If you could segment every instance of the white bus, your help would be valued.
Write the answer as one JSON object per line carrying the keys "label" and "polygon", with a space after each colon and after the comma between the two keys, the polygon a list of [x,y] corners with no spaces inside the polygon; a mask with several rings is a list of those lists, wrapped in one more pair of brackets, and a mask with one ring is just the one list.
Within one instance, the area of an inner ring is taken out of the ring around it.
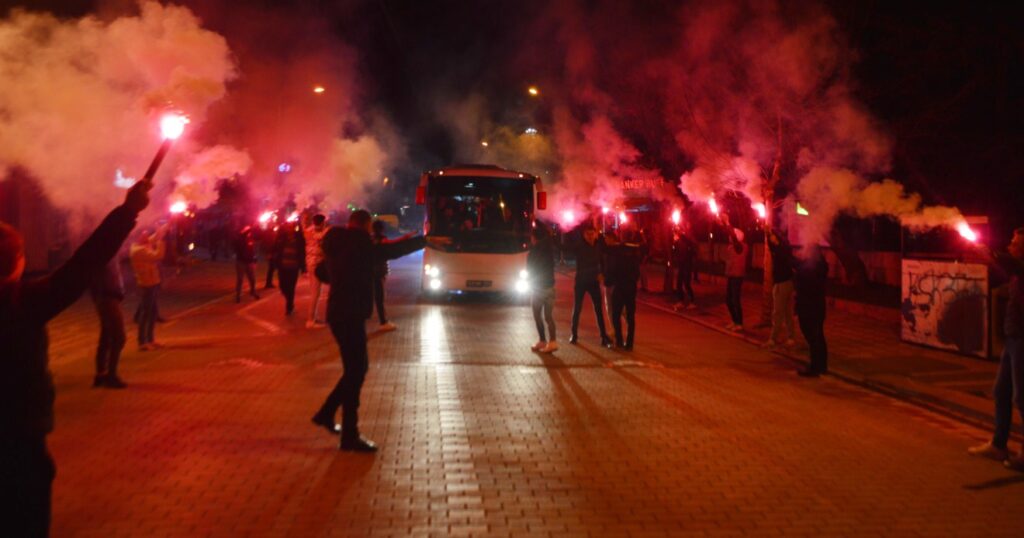
{"label": "white bus", "polygon": [[426,206],[424,232],[429,237],[443,237],[449,240],[442,246],[427,245],[423,255],[422,290],[427,295],[470,292],[494,292],[525,296],[529,289],[526,259],[536,210],[546,209],[546,196],[539,178],[530,174],[506,170],[492,165],[464,165],[423,172],[416,195],[417,203]]}

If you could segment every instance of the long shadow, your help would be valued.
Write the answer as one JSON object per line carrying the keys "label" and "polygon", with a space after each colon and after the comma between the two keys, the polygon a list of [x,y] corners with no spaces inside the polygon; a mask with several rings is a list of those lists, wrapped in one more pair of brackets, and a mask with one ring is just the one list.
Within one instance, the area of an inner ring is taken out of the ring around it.
{"label": "long shadow", "polygon": [[1003,477],[975,484],[968,484],[963,486],[964,490],[980,491],[1011,486],[1015,484],[1024,483],[1024,475],[1017,475],[1015,476]]}
{"label": "long shadow", "polygon": [[314,486],[303,499],[301,509],[296,515],[287,535],[301,537],[325,535],[328,527],[337,517],[338,507],[356,484],[370,471],[376,461],[373,455],[338,453]]}

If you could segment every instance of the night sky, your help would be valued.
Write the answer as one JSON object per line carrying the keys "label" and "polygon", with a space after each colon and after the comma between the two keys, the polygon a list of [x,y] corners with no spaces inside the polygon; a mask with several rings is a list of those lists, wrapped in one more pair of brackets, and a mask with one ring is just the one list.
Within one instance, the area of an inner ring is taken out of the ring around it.
{"label": "night sky", "polygon": [[[926,202],[957,205],[967,214],[990,214],[1000,228],[1022,224],[1024,172],[1024,101],[1022,9],[974,3],[910,3],[868,0],[853,2],[826,1],[824,8],[834,16],[857,58],[852,64],[855,96],[877,117],[894,142],[890,176],[923,195]],[[455,1],[409,1],[377,0],[357,2],[249,2],[244,10],[229,3],[185,1],[210,28],[226,36],[234,50],[240,21],[260,18],[309,19],[355,51],[360,79],[359,103],[386,111],[409,145],[408,174],[453,160],[455,139],[436,119],[435,101],[478,93],[487,96],[488,110],[496,121],[511,124],[537,122],[542,129],[550,111],[527,100],[524,88],[535,82],[552,94],[570,94],[571,89],[561,87],[564,57],[549,48],[557,45],[547,37],[555,30],[548,14],[561,3],[530,0]],[[629,106],[656,89],[615,76],[614,69],[641,62],[673,41],[673,17],[680,3],[659,1],[630,3],[590,1],[577,3],[585,13],[609,12],[591,18],[587,29],[603,57],[602,70],[593,82],[617,102],[610,114],[618,130],[644,153],[644,160],[672,180],[693,166],[692,159],[675,148],[670,131],[647,120],[659,113]],[[33,9],[45,9],[67,17],[90,13],[116,13],[126,2],[104,2],[41,0],[26,3]]]}

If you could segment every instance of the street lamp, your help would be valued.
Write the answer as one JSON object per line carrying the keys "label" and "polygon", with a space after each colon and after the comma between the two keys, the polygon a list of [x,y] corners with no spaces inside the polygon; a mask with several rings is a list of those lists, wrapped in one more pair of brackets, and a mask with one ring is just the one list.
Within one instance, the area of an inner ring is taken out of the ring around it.
{"label": "street lamp", "polygon": [[325,87],[321,85],[318,85],[314,86],[313,91],[316,94],[323,94],[325,91]]}
{"label": "street lamp", "polygon": [[527,90],[528,94],[532,97],[538,97],[540,92],[539,93],[539,89],[535,86],[529,86]]}

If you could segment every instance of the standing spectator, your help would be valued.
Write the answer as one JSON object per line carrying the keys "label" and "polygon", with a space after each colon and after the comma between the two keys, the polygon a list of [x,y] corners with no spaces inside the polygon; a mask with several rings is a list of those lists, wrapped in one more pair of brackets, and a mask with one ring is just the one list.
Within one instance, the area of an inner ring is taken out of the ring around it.
{"label": "standing spectator", "polygon": [[601,290],[604,272],[604,239],[588,222],[581,230],[582,240],[576,240],[575,249],[576,269],[574,283],[574,301],[571,322],[571,330],[569,342],[575,345],[578,341],[578,328],[584,297],[589,296],[593,307],[601,339],[601,345],[605,347],[611,347],[611,340],[607,333],[604,316],[604,305]]}
{"label": "standing spectator", "polygon": [[[608,236],[606,249],[608,258],[606,284],[611,286],[611,320],[614,333],[616,346],[631,352],[634,344],[637,285],[640,273],[640,266],[646,245],[642,241],[642,236],[620,228],[620,237]],[[627,332],[624,340],[623,336],[621,322],[623,312],[625,312]]]}
{"label": "standing spectator", "polygon": [[307,271],[305,260],[305,241],[299,225],[292,223],[285,223],[278,230],[275,242],[271,250],[270,257],[274,260],[274,264],[278,269],[280,289],[286,301],[285,313],[287,317],[293,314],[294,308],[295,291],[299,273]]}
{"label": "standing spectator", "polygon": [[768,245],[771,255],[772,279],[773,283],[772,290],[772,327],[766,347],[770,348],[775,346],[784,335],[784,344],[789,347],[795,344],[795,335],[793,323],[793,259],[792,248],[787,240],[770,227],[765,227],[768,235]]}
{"label": "standing spectator", "polygon": [[307,277],[309,282],[312,295],[309,314],[306,324],[306,328],[324,327],[323,320],[318,317],[318,309],[323,287],[323,283],[316,276],[317,265],[324,260],[324,252],[322,246],[322,240],[328,231],[325,215],[317,214],[312,217],[310,223],[304,225],[303,230],[306,248]]}
{"label": "standing spectator", "polygon": [[374,452],[378,449],[374,443],[361,437],[358,425],[358,410],[361,390],[368,368],[367,339],[364,322],[372,315],[373,305],[372,281],[374,259],[393,259],[423,248],[426,242],[422,236],[388,244],[374,245],[371,236],[372,217],[366,210],[356,210],[350,216],[347,228],[334,227],[323,237],[323,246],[330,282],[327,311],[328,321],[332,334],[337,341],[343,364],[343,375],[312,419],[313,423],[326,429],[332,434],[338,432],[333,418],[341,406],[342,414],[340,449],[345,451]]}
{"label": "standing spectator", "polygon": [[729,246],[726,259],[725,272],[727,278],[726,301],[731,319],[731,323],[726,326],[728,330],[743,331],[742,296],[742,286],[747,270],[749,247],[745,242],[744,233],[737,228],[730,227],[729,238]]}
{"label": "standing spectator", "polygon": [[149,230],[143,230],[134,244],[130,246],[129,255],[140,297],[140,303],[138,321],[138,346],[141,351],[148,351],[162,346],[154,341],[154,331],[157,315],[158,290],[161,283],[159,264],[165,253],[165,244],[163,237],[167,227],[161,227],[154,233]]}
{"label": "standing spectator", "polygon": [[78,299],[89,286],[91,278],[112,259],[134,226],[138,213],[148,205],[149,181],[140,181],[128,191],[124,203],[110,213],[68,261],[48,276],[22,281],[25,264],[24,240],[17,229],[0,222],[0,347],[4,360],[3,374],[0,378],[0,520],[9,535],[32,536],[48,536],[50,523],[52,483],[56,469],[47,447],[46,437],[53,430],[55,389],[48,365],[48,344],[46,324]]}
{"label": "standing spectator", "polygon": [[[556,335],[556,327],[553,315],[553,309],[555,301],[555,278],[554,274],[555,256],[555,246],[547,227],[538,221],[532,231],[533,241],[527,257],[527,269],[531,286],[531,301],[532,311],[539,337],[538,342],[531,347],[532,350],[544,353],[552,353],[559,348]],[[547,334],[545,334],[545,321],[547,325]]]}
{"label": "standing spectator", "polygon": [[255,237],[251,225],[245,225],[238,233],[235,238],[233,246],[236,260],[236,303],[241,302],[241,291],[244,277],[248,280],[250,296],[257,300],[260,298],[255,288],[255,274],[256,252]]}
{"label": "standing spectator", "polygon": [[828,274],[828,265],[819,246],[810,246],[807,255],[797,263],[794,278],[796,297],[796,313],[801,331],[808,344],[810,357],[810,366],[797,372],[804,377],[818,377],[828,371],[827,362],[827,347],[824,331],[824,324],[826,313],[826,290]]}
{"label": "standing spectator", "polygon": [[982,445],[970,448],[968,452],[972,455],[1003,461],[1007,467],[1019,471],[1024,471],[1024,446],[1016,456],[1009,455],[1008,442],[1012,424],[1013,408],[1015,407],[1024,419],[1024,227],[1015,230],[1007,253],[996,254],[988,253],[989,263],[993,264],[997,274],[1009,278],[1007,302],[1003,321],[1004,347],[993,391],[995,403],[995,422],[992,440]]}
{"label": "standing spectator", "polygon": [[117,371],[120,355],[124,347],[126,339],[123,314],[121,307],[125,294],[123,281],[118,260],[115,256],[101,271],[96,272],[90,284],[90,294],[100,321],[100,332],[95,361],[95,374],[93,386],[120,389],[127,386],[119,377]]}
{"label": "standing spectator", "polygon": [[692,288],[693,270],[696,253],[696,244],[684,231],[678,231],[675,236],[672,247],[671,262],[675,267],[675,289],[677,296],[677,303],[673,306],[677,310],[684,308],[696,308],[695,301],[695,295]]}
{"label": "standing spectator", "polygon": [[277,260],[274,255],[274,249],[276,241],[281,236],[280,232],[290,227],[288,222],[283,226],[261,230],[260,236],[261,242],[261,250],[264,254],[267,260],[267,268],[265,284],[265,289],[274,289],[273,279],[275,271],[278,269]]}
{"label": "standing spectator", "polygon": [[[385,307],[385,284],[386,278],[389,272],[389,266],[387,258],[378,258],[374,260],[374,283],[373,290],[380,331],[392,331],[396,329],[396,325],[388,320]],[[378,220],[373,222],[372,235],[373,243],[378,246],[392,243],[413,237],[413,233],[407,234],[396,241],[392,241],[388,239],[385,233],[385,222]]]}

